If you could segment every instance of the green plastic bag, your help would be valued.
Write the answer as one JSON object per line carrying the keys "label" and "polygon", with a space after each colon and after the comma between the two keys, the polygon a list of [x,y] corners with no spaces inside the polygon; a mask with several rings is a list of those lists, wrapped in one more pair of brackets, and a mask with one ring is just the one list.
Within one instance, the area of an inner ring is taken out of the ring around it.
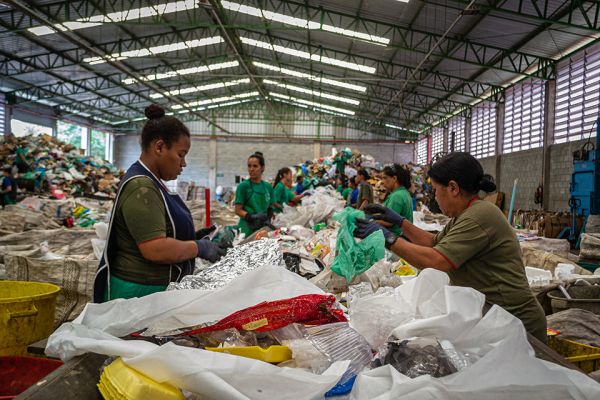
{"label": "green plastic bag", "polygon": [[368,270],[371,266],[384,257],[385,253],[385,241],[382,230],[375,232],[359,242],[354,238],[355,222],[357,218],[365,218],[363,211],[348,207],[334,215],[333,219],[339,222],[341,226],[338,232],[336,246],[337,255],[331,267],[332,271],[343,277],[349,282],[356,276]]}

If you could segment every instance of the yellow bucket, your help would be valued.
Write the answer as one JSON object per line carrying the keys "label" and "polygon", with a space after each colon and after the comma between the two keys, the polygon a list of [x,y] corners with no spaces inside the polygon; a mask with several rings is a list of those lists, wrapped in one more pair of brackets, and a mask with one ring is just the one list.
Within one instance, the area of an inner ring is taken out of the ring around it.
{"label": "yellow bucket", "polygon": [[57,285],[46,283],[11,281],[0,281],[0,355],[27,355],[27,346],[39,340],[46,338],[52,333],[56,306],[56,298],[60,289]]}

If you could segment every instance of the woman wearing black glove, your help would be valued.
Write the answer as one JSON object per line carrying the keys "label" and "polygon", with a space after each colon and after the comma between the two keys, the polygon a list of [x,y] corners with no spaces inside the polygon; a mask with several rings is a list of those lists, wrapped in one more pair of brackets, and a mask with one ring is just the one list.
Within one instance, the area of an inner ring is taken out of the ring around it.
{"label": "woman wearing black glove", "polygon": [[453,285],[471,287],[484,294],[488,303],[499,305],[520,319],[529,333],[546,342],[546,321],[544,312],[531,291],[526,277],[520,249],[515,233],[500,209],[490,202],[479,200],[479,191],[492,192],[496,187],[491,177],[485,174],[479,162],[468,153],[451,153],[433,164],[429,172],[436,199],[443,213],[452,218],[443,230],[435,235],[418,228],[392,210],[379,206],[372,206],[367,209],[375,220],[382,220],[400,227],[410,242],[398,237],[372,220],[358,220],[354,235],[363,238],[378,230],[383,231],[387,247],[419,269],[432,268],[447,272]]}
{"label": "woman wearing black glove", "polygon": [[139,297],[164,290],[170,282],[178,281],[186,275],[193,273],[196,256],[215,262],[223,253],[219,246],[207,240],[195,240],[195,232],[191,213],[179,195],[168,190],[163,182],[176,179],[186,165],[185,158],[191,146],[190,133],[187,127],[175,117],[166,115],[160,106],[154,104],[144,109],[148,119],[142,131],[141,140],[142,152],[138,161],[131,165],[120,184],[111,214],[107,242],[94,284],[94,302],[101,302],[118,298]]}
{"label": "woman wearing black glove", "polygon": [[269,223],[271,219],[272,207],[274,200],[273,188],[268,182],[261,180],[265,169],[265,161],[262,153],[256,152],[248,158],[247,165],[250,179],[244,181],[239,184],[236,191],[235,206],[235,212],[240,218],[238,226],[247,237]]}

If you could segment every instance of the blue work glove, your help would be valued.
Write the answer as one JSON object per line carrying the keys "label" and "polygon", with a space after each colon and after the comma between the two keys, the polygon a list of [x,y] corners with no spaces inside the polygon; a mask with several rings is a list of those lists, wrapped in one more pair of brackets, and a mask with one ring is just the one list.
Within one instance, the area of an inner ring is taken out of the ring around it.
{"label": "blue work glove", "polygon": [[370,204],[365,207],[365,213],[370,215],[376,220],[381,220],[392,224],[400,227],[406,218],[402,216],[394,211],[379,204]]}
{"label": "blue work glove", "polygon": [[356,221],[356,228],[354,232],[355,237],[363,239],[367,237],[371,234],[381,229],[385,239],[385,245],[387,249],[396,242],[397,238],[395,234],[378,224],[374,221],[365,219],[358,218]]}
{"label": "blue work glove", "polygon": [[196,240],[196,242],[198,249],[197,257],[205,259],[213,263],[218,261],[220,258],[226,254],[226,249],[215,243],[207,239],[203,239],[201,240]]}

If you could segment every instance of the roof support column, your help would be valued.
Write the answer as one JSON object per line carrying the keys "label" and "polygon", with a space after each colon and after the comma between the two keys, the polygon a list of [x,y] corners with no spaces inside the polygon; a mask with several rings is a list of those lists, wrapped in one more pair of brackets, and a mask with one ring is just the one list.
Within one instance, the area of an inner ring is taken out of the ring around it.
{"label": "roof support column", "polygon": [[544,211],[549,211],[551,187],[551,176],[550,172],[551,166],[551,153],[555,122],[555,106],[556,82],[554,79],[546,81],[545,86],[544,111],[543,144],[542,184],[543,186],[543,199],[542,206]]}
{"label": "roof support column", "polygon": [[495,141],[495,152],[496,156],[495,160],[496,164],[495,169],[495,180],[498,192],[500,191],[501,179],[501,169],[502,153],[504,129],[505,104],[500,102],[496,104],[496,125],[495,134],[496,132]]}

